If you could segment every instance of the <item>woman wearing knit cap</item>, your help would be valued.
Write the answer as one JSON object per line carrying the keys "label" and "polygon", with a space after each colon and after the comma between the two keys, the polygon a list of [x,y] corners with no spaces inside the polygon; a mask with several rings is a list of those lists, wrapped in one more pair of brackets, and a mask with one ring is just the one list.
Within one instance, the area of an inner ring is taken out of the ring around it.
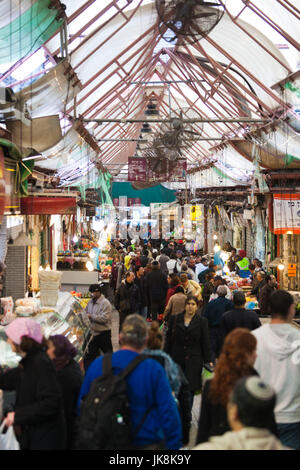
{"label": "woman wearing knit cap", "polygon": [[60,450],[65,448],[65,423],[62,404],[62,397],[55,369],[53,364],[45,352],[46,346],[40,325],[30,318],[20,318],[12,322],[5,330],[10,345],[13,351],[20,355],[22,359],[18,367],[10,370],[0,376],[0,389],[16,391],[16,399],[15,410],[7,414],[5,421],[7,427],[13,425],[22,450]]}
{"label": "woman wearing knit cap", "polygon": [[66,422],[67,444],[67,449],[72,449],[75,443],[77,412],[77,401],[83,380],[83,376],[79,364],[74,359],[77,354],[77,350],[64,335],[54,335],[49,337],[47,354],[54,364],[56,369],[59,383],[61,387],[63,398],[64,413]]}

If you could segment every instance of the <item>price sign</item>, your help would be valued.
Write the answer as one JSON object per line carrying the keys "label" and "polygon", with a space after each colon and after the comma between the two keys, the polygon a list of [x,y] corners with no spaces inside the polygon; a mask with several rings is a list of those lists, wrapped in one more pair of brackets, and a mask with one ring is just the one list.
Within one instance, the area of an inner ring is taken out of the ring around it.
{"label": "price sign", "polygon": [[296,264],[294,263],[289,263],[288,266],[288,277],[296,277]]}

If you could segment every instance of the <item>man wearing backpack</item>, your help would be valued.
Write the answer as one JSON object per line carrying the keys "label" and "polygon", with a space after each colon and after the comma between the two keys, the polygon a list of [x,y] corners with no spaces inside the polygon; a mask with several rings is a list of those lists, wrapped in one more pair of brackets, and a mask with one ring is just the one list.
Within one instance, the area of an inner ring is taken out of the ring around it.
{"label": "man wearing backpack", "polygon": [[[134,314],[125,318],[120,335],[120,350],[111,355],[111,364],[113,375],[109,374],[109,356],[97,358],[90,366],[81,389],[79,399],[79,405],[81,404],[78,441],[77,447],[83,449],[92,448],[116,450],[126,449],[153,450],[165,449],[178,450],[181,446],[182,434],[180,416],[164,369],[158,362],[141,354],[145,348],[147,340],[147,323],[141,316]],[[123,390],[125,383],[127,387],[128,409],[128,420],[126,416],[126,409]]]}

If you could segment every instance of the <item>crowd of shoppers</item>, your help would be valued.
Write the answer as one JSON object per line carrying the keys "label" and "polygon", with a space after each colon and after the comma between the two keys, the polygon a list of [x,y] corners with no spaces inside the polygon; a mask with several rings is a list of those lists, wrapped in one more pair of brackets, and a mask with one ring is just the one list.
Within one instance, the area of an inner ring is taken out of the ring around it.
{"label": "crowd of shoppers", "polygon": [[[38,324],[29,318],[15,320],[5,330],[13,351],[22,356],[20,366],[0,374],[0,389],[17,391],[14,410],[5,414],[6,427],[13,426],[22,449],[71,449],[76,447],[82,409],[95,381],[106,372],[107,356],[111,358],[112,373],[119,376],[132,362],[137,364],[126,379],[131,427],[136,430],[132,444],[135,449],[149,450],[178,449],[189,444],[193,402],[196,394],[201,393],[201,405],[195,450],[214,449],[300,449],[300,411],[298,350],[300,342],[300,333],[291,325],[295,312],[294,298],[288,293],[278,289],[275,276],[266,273],[257,259],[250,262],[245,252],[232,249],[228,264],[230,269],[252,279],[252,292],[258,299],[262,314],[271,316],[271,322],[262,326],[256,312],[245,309],[246,301],[245,294],[240,290],[231,292],[217,266],[209,258],[186,252],[172,241],[165,241],[161,250],[153,247],[150,241],[143,247],[129,246],[125,253],[122,248],[114,255],[110,285],[114,292],[114,304],[119,314],[119,350],[114,352],[111,339],[112,321],[112,305],[102,292],[101,286],[97,284],[90,286],[92,297],[86,308],[86,319],[89,325],[89,334],[85,341],[81,368],[75,358],[77,351],[63,335],[52,336],[46,341]],[[203,383],[203,367],[213,371],[212,378]]]}

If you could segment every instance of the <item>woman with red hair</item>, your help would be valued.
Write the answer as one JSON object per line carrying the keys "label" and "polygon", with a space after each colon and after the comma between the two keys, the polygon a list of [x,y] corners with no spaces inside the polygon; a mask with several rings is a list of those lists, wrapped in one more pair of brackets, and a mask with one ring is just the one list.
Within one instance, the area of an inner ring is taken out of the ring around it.
{"label": "woman with red hair", "polygon": [[[227,414],[226,409],[230,394],[238,380],[246,376],[259,375],[253,367],[256,359],[256,348],[257,344],[255,336],[251,334],[249,330],[242,328],[238,328],[229,333],[226,338],[220,355],[214,370],[214,375],[212,379],[206,381],[203,389],[198,431],[196,444],[207,442],[209,438],[213,436],[222,435],[230,429],[227,419]],[[272,434],[277,434],[276,426],[274,417],[271,429]]]}

